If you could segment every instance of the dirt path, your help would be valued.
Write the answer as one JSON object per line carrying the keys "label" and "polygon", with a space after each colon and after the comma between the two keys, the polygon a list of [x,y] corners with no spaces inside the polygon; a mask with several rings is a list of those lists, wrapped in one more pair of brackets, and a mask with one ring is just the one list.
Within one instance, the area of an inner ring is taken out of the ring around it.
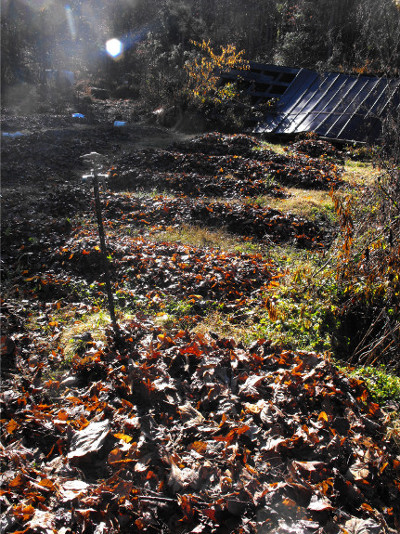
{"label": "dirt path", "polygon": [[[121,153],[128,153],[133,150],[147,148],[165,148],[175,141],[181,141],[189,136],[165,128],[141,123],[130,124],[123,128],[117,128],[109,124],[90,125],[86,124],[62,124],[58,127],[49,127],[45,125],[39,129],[35,123],[32,128],[15,129],[16,123],[14,120],[14,130],[23,134],[19,137],[2,136],[2,186],[7,188],[19,185],[23,182],[37,182],[38,179],[47,181],[50,177],[66,179],[71,170],[82,165],[78,157],[88,151],[96,150],[109,157],[110,161],[117,158]],[[2,133],[10,133],[3,126]]]}
{"label": "dirt path", "polygon": [[[116,128],[107,116],[100,114],[96,124],[90,124],[73,119],[71,115],[42,115],[20,116],[5,111],[2,116],[1,171],[2,219],[3,223],[16,210],[24,212],[29,211],[29,207],[41,202],[55,187],[69,183],[78,185],[85,170],[80,158],[83,154],[94,151],[104,154],[112,166],[121,156],[145,148],[165,148],[172,143],[187,139],[187,135],[155,125],[138,122],[129,123],[123,128]],[[19,132],[23,135],[11,137],[6,134]]]}

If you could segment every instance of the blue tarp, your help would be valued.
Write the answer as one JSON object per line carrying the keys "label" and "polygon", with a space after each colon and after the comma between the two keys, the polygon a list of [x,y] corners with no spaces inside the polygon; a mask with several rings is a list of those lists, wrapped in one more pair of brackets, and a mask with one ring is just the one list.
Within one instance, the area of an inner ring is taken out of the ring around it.
{"label": "blue tarp", "polygon": [[256,127],[255,133],[294,134],[305,132],[314,132],[323,137],[351,141],[376,141],[381,132],[381,122],[391,109],[400,107],[400,79],[393,79],[364,76],[354,76],[337,73],[326,73],[322,74],[306,69],[301,69],[279,100],[275,110],[267,115]]}

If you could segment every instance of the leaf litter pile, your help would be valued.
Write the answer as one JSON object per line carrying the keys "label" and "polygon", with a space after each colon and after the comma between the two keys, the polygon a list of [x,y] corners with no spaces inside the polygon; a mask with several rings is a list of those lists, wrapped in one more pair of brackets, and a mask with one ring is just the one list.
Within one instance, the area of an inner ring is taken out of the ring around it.
{"label": "leaf litter pile", "polygon": [[326,360],[312,353],[282,351],[263,339],[247,348],[211,333],[201,337],[181,330],[167,333],[142,317],[124,325],[122,346],[116,349],[110,337],[102,344],[88,338],[84,351],[74,357],[71,370],[57,380],[40,378],[46,363],[24,365],[16,384],[4,383],[2,396],[3,440],[1,452],[4,474],[0,496],[5,510],[1,521],[5,532],[266,532],[352,532],[351,525],[373,532],[395,532],[400,503],[399,464],[389,442],[383,441],[383,415],[360,380],[346,379]]}
{"label": "leaf litter pile", "polygon": [[140,225],[149,227],[154,226],[163,228],[185,224],[193,225],[197,224],[212,228],[224,228],[233,234],[255,238],[260,241],[289,242],[304,248],[321,248],[325,245],[321,241],[329,240],[328,233],[312,222],[268,207],[262,207],[258,204],[253,202],[242,203],[214,201],[184,197],[170,198],[164,195],[160,195],[150,198],[132,196],[108,195],[104,212],[111,222]]}
{"label": "leaf litter pile", "polygon": [[[138,239],[125,238],[114,255],[113,272],[120,288],[119,295],[124,292],[122,288],[127,289],[128,294],[137,298],[143,297],[153,300],[159,301],[161,292],[163,297],[194,300],[201,299],[201,304],[217,303],[221,306],[227,301],[237,301],[236,304],[239,308],[245,300],[260,294],[260,290],[266,291],[270,282],[279,277],[272,265],[256,256],[227,254],[192,247],[166,243],[157,244]],[[78,275],[96,277],[96,267],[101,266],[98,249],[90,247],[90,243],[83,241],[78,243],[73,239],[60,250],[60,264],[68,263],[70,272],[76,271]]]}
{"label": "leaf litter pile", "polygon": [[295,151],[288,154],[279,154],[261,147],[260,143],[247,135],[222,136],[218,134],[208,134],[184,143],[175,143],[170,150],[159,150],[149,149],[122,156],[117,163],[113,177],[112,187],[140,186],[146,188],[157,187],[176,192],[181,190],[184,194],[215,196],[237,195],[244,196],[254,196],[267,193],[278,196],[284,195],[284,186],[294,186],[317,189],[330,189],[341,184],[339,167],[327,159],[311,157],[304,153]]}
{"label": "leaf litter pile", "polygon": [[[395,533],[400,527],[400,462],[394,443],[385,436],[385,415],[372,400],[364,382],[344,377],[327,359],[314,353],[285,351],[262,338],[249,347],[213,333],[197,334],[179,327],[163,328],[142,312],[121,323],[120,340],[117,344],[110,328],[100,340],[89,329],[78,336],[76,352],[68,359],[61,346],[63,323],[56,315],[65,310],[78,320],[94,311],[93,297],[104,298],[104,285],[98,243],[90,207],[90,193],[79,187],[60,185],[43,187],[43,194],[20,209],[21,193],[16,192],[3,217],[4,278],[6,289],[2,303],[2,362],[4,373],[1,389],[2,444],[0,454],[3,475],[0,490],[2,532],[47,533],[107,533],[130,532],[167,533]],[[294,152],[288,155],[261,154],[257,141],[247,136],[206,135],[171,147],[171,151],[151,150],[123,154],[114,166],[114,191],[102,194],[114,293],[128,308],[142,299],[144,310],[163,310],[167,302],[190,302],[193,322],[214,304],[230,312],[255,302],[270,306],[268,294],[281,275],[271,263],[256,255],[228,254],[220,251],[152,240],[153,233],[186,223],[220,227],[248,239],[288,242],[309,248],[322,248],[329,240],[324,232],[310,222],[249,202],[240,202],[241,197],[261,194],[250,186],[258,181],[271,195],[280,195],[295,176],[303,176],[302,186],[329,188],[341,182],[331,163]],[[180,194],[176,197],[119,193],[124,180],[145,190],[157,188]],[[140,233],[139,238],[129,235],[131,229]],[[81,223],[70,217],[80,213]],[[38,327],[29,326],[34,316]]]}

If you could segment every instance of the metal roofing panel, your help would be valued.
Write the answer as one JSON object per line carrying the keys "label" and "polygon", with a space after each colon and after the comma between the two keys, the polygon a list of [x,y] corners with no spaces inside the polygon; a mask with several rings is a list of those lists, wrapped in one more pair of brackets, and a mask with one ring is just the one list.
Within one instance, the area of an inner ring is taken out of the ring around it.
{"label": "metal roofing panel", "polygon": [[370,114],[372,115],[381,116],[385,114],[390,106],[398,107],[400,104],[400,79],[396,79],[392,80],[383,79],[381,80],[380,93],[376,99],[373,103],[370,108]]}
{"label": "metal roofing panel", "polygon": [[316,127],[324,123],[324,121],[334,108],[335,104],[338,100],[337,96],[343,86],[342,75],[329,76],[325,77],[321,83],[315,81],[318,85],[316,93],[316,97],[310,100],[307,105],[308,115],[301,125],[301,131],[314,131]]}
{"label": "metal roofing panel", "polygon": [[314,79],[309,87],[307,92],[303,98],[297,102],[290,113],[292,121],[290,130],[286,133],[292,133],[309,131],[313,131],[318,123],[320,112],[324,109],[332,94],[335,94],[340,86],[340,75],[328,75],[321,79],[317,75]]}
{"label": "metal roofing panel", "polygon": [[[278,109],[286,109],[287,113],[284,115],[279,113],[275,114],[271,114],[269,118],[271,130],[269,131],[276,131],[279,127],[283,129],[288,128],[293,121],[291,115],[298,101],[305,97],[309,87],[317,77],[317,73],[303,69],[301,69],[298,73],[289,87],[279,100],[278,105]],[[264,130],[259,131],[257,127],[256,132],[259,133]]]}
{"label": "metal roofing panel", "polygon": [[[339,138],[346,138],[354,132],[354,135],[361,131],[360,121],[368,114],[369,110],[367,106],[367,100],[376,88],[379,82],[379,79],[373,79],[361,80],[360,78],[360,83],[355,85],[355,90],[354,97],[351,103],[351,113],[348,114],[346,122],[338,134]],[[361,85],[361,87],[357,92],[357,88]]]}
{"label": "metal roofing panel", "polygon": [[279,101],[275,112],[267,116],[264,123],[258,125],[254,132],[261,133],[292,134],[313,131],[324,137],[354,141],[364,141],[378,136],[380,132],[380,124],[379,117],[384,115],[391,101],[400,102],[400,80],[390,80],[383,78],[360,76],[352,76],[334,73],[319,74],[302,68]]}
{"label": "metal roofing panel", "polygon": [[331,113],[321,125],[324,131],[323,135],[327,137],[331,137],[335,138],[342,129],[348,120],[350,116],[354,115],[354,111],[355,103],[353,95],[357,92],[357,94],[360,94],[360,86],[356,77],[354,77],[345,84],[346,90],[337,101],[337,105],[333,113]]}

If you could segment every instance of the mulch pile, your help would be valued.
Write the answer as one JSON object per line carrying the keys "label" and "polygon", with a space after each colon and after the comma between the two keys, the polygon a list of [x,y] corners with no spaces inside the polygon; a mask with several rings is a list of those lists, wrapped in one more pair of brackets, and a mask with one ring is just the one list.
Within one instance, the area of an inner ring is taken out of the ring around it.
{"label": "mulch pile", "polygon": [[330,143],[323,140],[310,138],[298,141],[288,146],[286,151],[296,152],[302,154],[306,154],[313,158],[320,158],[340,164],[344,164],[344,157],[343,152],[338,149]]}
{"label": "mulch pile", "polygon": [[285,190],[272,179],[242,177],[220,174],[198,174],[189,170],[185,172],[159,172],[148,169],[141,171],[136,165],[132,169],[130,165],[128,170],[116,171],[110,181],[110,189],[117,190],[151,191],[155,190],[178,194],[184,194],[190,196],[199,196],[232,198],[255,197],[263,195],[268,195],[276,197],[285,197]]}
{"label": "mulch pile", "polygon": [[[175,143],[170,150],[145,150],[130,154],[120,158],[112,172],[111,186],[116,188],[129,186],[147,189],[157,186],[176,191],[176,183],[193,182],[184,189],[185,194],[227,195],[232,196],[236,179],[236,195],[242,195],[277,194],[282,194],[282,186],[293,186],[318,189],[330,189],[341,184],[339,167],[327,160],[310,157],[302,153],[279,154],[267,149],[263,149],[258,140],[246,135],[226,136],[214,133],[205,135],[183,143]],[[218,189],[218,181],[227,177],[234,179],[232,186],[228,187],[222,182]],[[150,177],[154,169],[157,169],[157,175]],[[175,181],[171,173],[177,173]],[[264,192],[261,182],[265,181]],[[162,173],[168,173],[164,180]]]}
{"label": "mulch pile", "polygon": [[[166,333],[141,316],[121,328],[122,343],[116,348],[110,336],[105,344],[86,336],[85,350],[73,358],[72,369],[56,379],[51,377],[51,369],[62,356],[59,351],[40,351],[36,342],[18,358],[19,372],[4,382],[1,395],[3,447],[0,452],[3,474],[0,492],[3,513],[1,521],[2,532],[117,533],[123,532],[283,534],[358,532],[394,534],[400,526],[400,462],[391,442],[385,440],[384,416],[361,381],[345,378],[330,362],[313,353],[283,351],[263,339],[248,348],[213,334],[202,336],[180,331]],[[53,336],[57,336],[58,326],[53,324]]]}
{"label": "mulch pile", "polygon": [[[211,132],[195,137],[190,140],[173,144],[171,148],[175,151],[186,153],[202,153],[212,155],[224,155],[228,154],[237,155],[247,158],[256,159],[256,150],[262,150],[262,144],[258,138],[249,135],[243,134],[226,135],[219,132]],[[264,151],[264,154],[273,155],[272,151]]]}
{"label": "mulch pile", "polygon": [[269,179],[268,172],[261,162],[234,155],[225,155],[217,156],[199,153],[182,153],[165,150],[147,149],[129,154],[120,158],[112,171],[110,182],[112,188],[140,187],[147,190],[156,188],[174,191],[181,191],[186,194],[216,196],[240,196],[266,194],[283,194],[282,188],[273,180]]}
{"label": "mulch pile", "polygon": [[104,200],[105,207],[104,214],[110,221],[128,223],[140,224],[145,226],[160,225],[164,228],[171,225],[192,224],[202,225],[213,228],[224,228],[233,234],[253,237],[261,241],[270,242],[290,242],[298,246],[306,248],[319,248],[323,247],[322,241],[329,236],[315,224],[302,218],[251,202],[243,203],[211,201],[181,196],[176,198],[171,198],[161,195],[151,198],[129,195],[105,195]]}
{"label": "mulch pile", "polygon": [[[281,277],[272,264],[255,255],[233,254],[170,243],[155,243],[147,240],[127,238],[120,240],[109,239],[109,247],[112,257],[112,278],[115,284],[117,299],[124,305],[140,300],[153,307],[162,308],[168,303],[184,300],[192,304],[192,310],[196,313],[204,312],[211,307],[228,310],[239,309],[247,303],[262,303],[270,283]],[[53,271],[41,277],[26,278],[31,282],[31,291],[36,291],[40,297],[47,299],[59,294],[65,298],[68,288],[71,292],[71,281],[79,279],[85,286],[99,280],[94,290],[102,292],[102,262],[97,242],[85,236],[74,236],[61,247],[53,257]],[[53,276],[55,271],[61,273],[60,277]]]}
{"label": "mulch pile", "polygon": [[[242,254],[229,254],[214,250],[186,246],[173,243],[159,243],[137,238],[110,236],[108,240],[113,288],[119,304],[124,307],[138,306],[148,308],[163,309],[172,302],[185,301],[190,304],[191,314],[202,314],[211,308],[229,311],[240,310],[243,306],[257,303],[264,306],[269,285],[281,276],[273,265],[259,256]],[[83,230],[74,234],[55,248],[50,246],[37,253],[36,263],[29,261],[29,256],[21,257],[21,272],[9,275],[9,294],[25,299],[52,302],[59,300],[70,302],[80,298],[85,301],[90,297],[105,298],[104,275],[104,266],[97,239],[93,235],[93,230]]]}

